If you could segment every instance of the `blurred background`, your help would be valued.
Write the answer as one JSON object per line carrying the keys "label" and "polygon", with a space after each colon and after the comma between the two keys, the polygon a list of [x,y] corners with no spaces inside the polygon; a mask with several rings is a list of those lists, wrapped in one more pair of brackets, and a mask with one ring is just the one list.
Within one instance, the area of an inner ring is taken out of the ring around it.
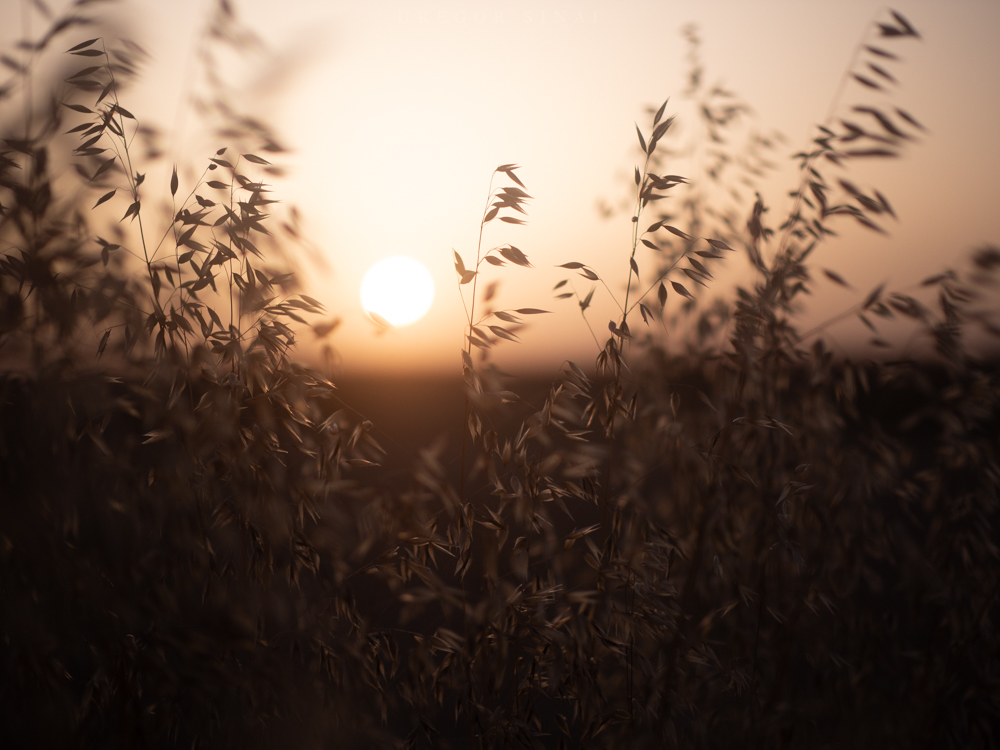
{"label": "blurred background", "polygon": [[[757,183],[775,228],[791,205],[787,193],[799,185],[794,153],[806,149],[840,93],[836,116],[881,97],[854,82],[838,89],[858,44],[877,42],[870,28],[888,12],[857,0],[828,4],[777,0],[687,3],[670,1],[396,2],[348,3],[242,0],[232,5],[246,32],[246,50],[219,59],[219,71],[244,113],[268,122],[289,152],[274,158],[287,172],[275,181],[275,196],[297,207],[317,253],[302,260],[304,291],[322,301],[341,323],[332,336],[337,372],[347,377],[374,373],[459,374],[465,316],[453,264],[453,249],[472,265],[492,172],[498,164],[513,163],[532,198],[525,226],[491,223],[483,239],[484,249],[509,242],[523,250],[534,268],[484,266],[484,281],[499,280],[496,308],[542,307],[553,314],[532,317],[518,344],[503,342],[490,356],[504,371],[550,377],[567,358],[587,366],[598,350],[574,300],[554,300],[553,285],[568,277],[582,297],[592,283],[556,266],[573,260],[590,265],[621,298],[628,273],[633,166],[640,164],[635,125],[649,135],[652,110],[670,96],[665,115],[677,114],[674,146],[697,134],[697,105],[686,95],[693,65],[701,65],[704,86],[720,84],[753,109],[737,132],[773,137],[772,164]],[[973,249],[1000,238],[1000,149],[995,134],[1000,115],[1000,5],[986,0],[901,0],[896,6],[923,36],[887,45],[902,58],[891,68],[898,81],[888,101],[909,111],[927,127],[902,158],[854,164],[848,178],[863,189],[879,188],[899,216],[880,235],[844,221],[812,257],[816,267],[833,269],[854,287],[849,290],[814,272],[815,292],[800,318],[803,331],[857,302],[881,281],[902,291],[946,267],[964,268]],[[140,84],[122,100],[139,119],[163,128],[165,160],[201,164],[220,144],[205,136],[189,105],[197,77],[199,41],[214,12],[212,2],[110,3],[105,11],[112,29],[139,42],[149,54]],[[431,270],[438,292],[428,314],[415,324],[381,333],[360,307],[359,285],[368,266],[388,255],[410,255]],[[831,345],[859,356],[877,355],[859,321],[849,318],[824,331]],[[5,1],[4,49],[41,17],[31,3]],[[750,268],[742,254],[733,254],[700,299],[727,295]],[[608,291],[599,286],[587,315],[601,343],[616,309]],[[697,154],[679,155],[664,171],[687,176],[701,168]],[[653,280],[653,251],[641,249],[637,255],[644,282]],[[669,346],[681,348],[683,326],[660,333]],[[742,187],[738,201],[744,218],[753,202],[753,188]],[[300,342],[311,357],[320,346],[307,331]],[[891,340],[901,353],[914,344],[903,335]],[[687,29],[696,29],[698,63],[694,59]],[[680,298],[669,298],[668,316]]]}

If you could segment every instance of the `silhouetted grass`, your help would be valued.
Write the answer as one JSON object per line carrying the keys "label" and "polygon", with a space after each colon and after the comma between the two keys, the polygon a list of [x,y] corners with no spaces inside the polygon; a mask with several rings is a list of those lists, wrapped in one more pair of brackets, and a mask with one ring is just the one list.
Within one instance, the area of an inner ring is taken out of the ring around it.
{"label": "silhouetted grass", "polygon": [[[927,281],[937,306],[878,287],[849,312],[874,328],[874,316],[915,318],[936,345],[937,361],[845,362],[796,325],[795,302],[813,284],[808,256],[839,218],[872,225],[893,214],[888,198],[836,171],[858,160],[895,155],[921,128],[910,114],[869,101],[825,122],[802,162],[792,215],[772,231],[763,201],[717,208],[711,181],[727,178],[662,174],[672,119],[664,102],[638,136],[644,163],[636,169],[631,256],[622,260],[625,295],[592,370],[567,362],[558,381],[518,396],[476,352],[518,339],[523,318],[541,310],[491,311],[485,265],[530,264],[510,243],[455,259],[459,283],[469,290],[463,382],[445,404],[424,390],[385,383],[336,388],[326,375],[295,362],[295,330],[322,307],[296,290],[282,249],[298,236],[291,215],[284,224],[263,180],[280,148],[263,125],[240,117],[230,102],[205,111],[226,138],[200,173],[178,164],[166,185],[149,185],[135,138],[146,133],[128,110],[123,91],[140,50],[87,34],[89,3],[78,3],[22,54],[0,103],[25,107],[0,156],[0,671],[0,732],[7,746],[532,747],[993,747],[998,719],[997,599],[998,371],[968,354],[962,339],[970,323],[994,324],[974,305],[1000,263],[995,247],[977,250],[972,278],[949,271]],[[682,358],[637,332],[680,309],[693,316],[719,262],[743,254],[751,270],[732,303],[708,309]],[[862,42],[844,77],[868,93],[892,86],[893,47],[919,36],[906,19],[892,12]],[[496,170],[515,185],[491,189],[481,224],[515,218],[529,197],[510,164]],[[54,45],[80,66],[40,95],[30,67]],[[714,94],[691,86],[711,133],[721,138],[744,109],[715,110]],[[221,4],[212,38],[240,40],[230,8]],[[413,414],[381,427],[367,416],[392,402]],[[645,244],[660,252],[656,269],[640,269],[635,251]],[[587,265],[569,260],[564,267],[613,290]],[[586,318],[593,291],[581,297],[562,284]],[[80,139],[70,154],[61,133]]]}

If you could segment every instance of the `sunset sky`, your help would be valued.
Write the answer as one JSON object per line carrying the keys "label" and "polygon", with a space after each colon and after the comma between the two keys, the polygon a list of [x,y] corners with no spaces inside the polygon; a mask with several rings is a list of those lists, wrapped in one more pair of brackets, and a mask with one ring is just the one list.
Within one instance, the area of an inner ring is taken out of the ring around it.
{"label": "sunset sky", "polygon": [[[649,133],[649,109],[672,97],[665,113],[678,115],[678,135],[690,124],[690,105],[683,100],[687,48],[680,30],[697,25],[707,81],[720,82],[753,107],[755,129],[782,132],[787,140],[772,156],[779,167],[761,186],[775,226],[798,179],[790,154],[808,147],[815,125],[826,117],[853,50],[888,12],[871,3],[848,0],[836,3],[769,0],[754,2],[544,2],[323,2],[235,2],[238,14],[265,46],[228,72],[248,112],[271,122],[289,147],[287,179],[276,186],[278,197],[301,208],[306,230],[330,264],[306,268],[306,290],[344,320],[334,339],[343,373],[391,369],[459,371],[464,315],[453,266],[453,247],[471,266],[491,172],[498,164],[513,163],[532,197],[525,226],[490,225],[484,247],[511,242],[525,252],[535,268],[485,266],[484,281],[499,280],[498,307],[552,309],[521,332],[522,343],[499,345],[493,358],[507,370],[554,372],[565,359],[592,363],[596,348],[573,300],[553,300],[553,285],[566,277],[584,294],[589,283],[553,266],[573,260],[589,264],[621,295],[628,270],[631,224],[628,213],[603,220],[597,206],[627,197],[638,158],[634,123]],[[924,37],[890,44],[903,60],[892,68],[900,83],[889,101],[918,117],[928,129],[901,159],[857,165],[849,179],[887,195],[899,217],[882,236],[841,223],[841,233],[815,253],[815,294],[802,319],[804,328],[854,303],[881,281],[901,290],[946,266],[963,267],[972,248],[1000,240],[1000,147],[995,136],[1000,108],[1000,4],[990,0],[904,0],[895,5]],[[130,3],[123,25],[151,54],[142,100],[130,109],[173,130],[174,153],[196,140],[197,119],[179,116],[196,33],[210,11],[208,2]],[[359,285],[367,267],[388,255],[410,255],[431,269],[438,291],[433,305],[421,322],[379,336],[360,306]],[[598,289],[588,317],[602,342],[615,308],[604,289]],[[866,338],[856,320],[831,328],[830,341],[845,346]],[[854,83],[843,90],[839,115],[853,104],[885,101]],[[748,267],[735,255],[712,293],[723,293]],[[855,286],[854,292],[838,288],[818,271],[833,268]],[[636,255],[641,268],[652,270],[651,250]]]}

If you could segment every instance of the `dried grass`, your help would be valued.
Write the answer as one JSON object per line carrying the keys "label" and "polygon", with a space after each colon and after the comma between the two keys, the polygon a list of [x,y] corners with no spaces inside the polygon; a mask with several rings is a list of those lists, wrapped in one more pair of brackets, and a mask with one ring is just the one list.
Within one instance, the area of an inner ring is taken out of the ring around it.
{"label": "dried grass", "polygon": [[[806,260],[839,218],[873,226],[893,214],[878,190],[858,188],[834,168],[896,154],[921,128],[911,114],[860,103],[801,154],[802,182],[790,217],[776,231],[759,195],[742,226],[736,210],[713,207],[710,183],[661,173],[672,121],[665,102],[639,130],[632,245],[620,318],[611,322],[593,372],[569,363],[539,406],[526,405],[474,351],[512,343],[536,309],[490,310],[491,285],[479,286],[485,264],[530,266],[512,244],[481,251],[473,266],[455,254],[458,281],[470,293],[463,360],[467,391],[461,475],[456,484],[440,448],[425,449],[402,486],[384,480],[377,466],[384,453],[369,422],[350,419],[331,381],[296,362],[294,326],[322,311],[271,258],[298,231],[289,223],[278,233],[263,177],[278,146],[259,124],[242,121],[230,106],[207,110],[235,146],[215,152],[195,182],[180,168],[168,183],[171,213],[157,219],[132,138],[142,132],[117,97],[137,50],[82,38],[88,4],[80,2],[25,54],[3,97],[17,97],[35,57],[57,41],[83,60],[43,117],[30,116],[0,154],[0,730],[11,746],[777,747],[996,745],[999,382],[996,368],[968,355],[962,334],[974,322],[993,326],[974,305],[994,273],[1000,250],[979,250],[973,279],[950,271],[929,280],[937,306],[875,288],[849,313],[875,328],[872,316],[915,318],[935,342],[937,364],[841,361],[795,326],[794,303],[814,282]],[[678,306],[696,312],[715,264],[742,250],[756,275],[724,310],[705,311],[691,354],[677,359],[637,333]],[[907,20],[893,12],[872,31],[844,76],[864,93],[892,87],[894,45],[918,36]],[[528,196],[512,165],[498,167],[481,223],[519,223]],[[74,184],[52,181],[59,132],[77,132]],[[641,287],[635,250],[652,245],[663,259]],[[706,107],[707,126],[718,135],[744,110]],[[668,196],[687,189],[680,214],[642,218]],[[605,281],[582,262],[562,265],[593,282]],[[242,39],[225,4],[215,21]],[[594,292],[574,298],[585,317]]]}

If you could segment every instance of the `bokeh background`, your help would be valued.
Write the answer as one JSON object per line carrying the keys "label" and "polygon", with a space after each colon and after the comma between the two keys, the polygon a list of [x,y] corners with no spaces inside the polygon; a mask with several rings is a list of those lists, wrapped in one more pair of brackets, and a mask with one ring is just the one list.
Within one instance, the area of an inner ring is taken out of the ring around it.
{"label": "bokeh background", "polygon": [[[790,204],[786,195],[799,182],[792,154],[808,147],[817,123],[827,116],[853,52],[885,7],[856,0],[828,3],[788,0],[680,2],[667,1],[345,2],[241,0],[233,6],[251,36],[250,52],[223,59],[220,70],[245,113],[269,122],[290,151],[278,159],[288,173],[275,183],[276,196],[297,206],[320,256],[303,259],[305,289],[343,320],[332,339],[340,373],[459,373],[464,315],[452,263],[453,248],[472,261],[492,169],[503,163],[517,163],[532,199],[527,226],[491,225],[485,247],[510,242],[525,251],[535,268],[487,269],[500,282],[498,307],[544,307],[554,314],[534,317],[519,343],[499,346],[493,357],[507,371],[550,375],[567,359],[589,364],[597,350],[573,300],[554,301],[553,284],[569,275],[555,265],[577,260],[592,266],[619,295],[628,271],[630,212],[603,215],[630,195],[632,169],[639,159],[634,123],[649,131],[650,111],[670,95],[667,114],[678,114],[677,135],[693,125],[692,105],[684,100],[689,50],[681,29],[695,25],[707,81],[721,83],[754,108],[752,128],[785,136],[772,155],[776,167],[760,185],[775,226]],[[892,102],[918,117],[928,129],[901,159],[860,164],[850,174],[861,188],[876,187],[889,198],[899,218],[882,236],[846,223],[813,257],[817,267],[836,270],[855,287],[845,290],[816,273],[816,291],[800,320],[806,329],[856,302],[878,283],[905,290],[944,267],[964,268],[972,249],[1000,238],[1000,147],[995,134],[1000,115],[1000,5],[990,0],[902,0],[894,6],[916,26],[923,39],[892,45],[903,58]],[[139,2],[108,5],[110,27],[137,40],[149,53],[142,81],[126,105],[140,118],[164,128],[167,159],[204,158],[214,149],[188,105],[198,65],[197,48],[213,4],[181,0],[169,3]],[[380,335],[360,307],[358,288],[364,271],[378,259],[395,254],[411,255],[429,267],[437,284],[436,301],[423,321]],[[831,344],[862,357],[875,354],[860,323],[849,319],[824,332]],[[38,14],[29,4],[4,1],[3,43],[8,45]],[[599,337],[613,314],[614,305],[600,288],[588,315]],[[709,296],[726,293],[747,268],[742,257],[734,257]],[[841,109],[873,97],[853,83],[842,92]],[[640,266],[652,269],[651,251],[639,251]],[[900,350],[916,345],[903,335],[891,339]],[[301,340],[308,355],[317,349],[308,333]],[[576,288],[585,294],[589,284],[577,276]],[[687,174],[683,160],[671,173]]]}

